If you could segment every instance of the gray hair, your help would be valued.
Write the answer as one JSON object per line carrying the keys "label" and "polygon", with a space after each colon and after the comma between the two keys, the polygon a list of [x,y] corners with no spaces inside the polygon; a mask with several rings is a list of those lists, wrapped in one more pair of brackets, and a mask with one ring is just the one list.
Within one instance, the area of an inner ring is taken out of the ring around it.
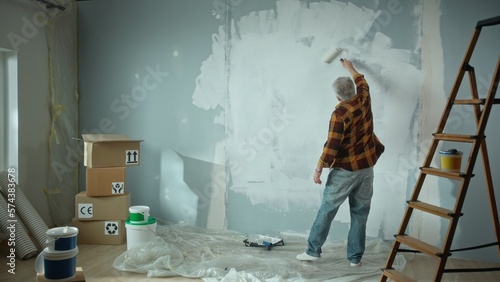
{"label": "gray hair", "polygon": [[333,89],[340,100],[345,101],[350,99],[356,95],[355,90],[354,83],[350,77],[339,77],[334,81],[333,85]]}

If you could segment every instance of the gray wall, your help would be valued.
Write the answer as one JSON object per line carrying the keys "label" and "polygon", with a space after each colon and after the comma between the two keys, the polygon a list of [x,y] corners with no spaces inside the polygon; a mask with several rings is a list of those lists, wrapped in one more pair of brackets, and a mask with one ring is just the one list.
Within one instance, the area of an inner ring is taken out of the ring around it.
{"label": "gray wall", "polygon": [[[192,107],[191,100],[195,79],[199,72],[200,64],[210,53],[210,36],[221,23],[211,18],[211,3],[204,1],[119,1],[91,1],[79,4],[79,31],[80,127],[83,132],[124,133],[135,139],[144,139],[140,166],[126,169],[126,188],[133,193],[133,203],[150,205],[153,215],[164,219],[176,221],[185,217],[197,217],[188,205],[193,201],[191,197],[196,192],[185,186],[183,191],[174,190],[170,202],[160,199],[160,191],[170,185],[180,185],[186,177],[202,181],[208,176],[198,172],[199,168],[204,169],[203,159],[212,163],[215,142],[224,136],[223,128],[211,125],[215,114]],[[193,157],[201,161],[189,171],[173,169],[183,162],[178,152],[187,157]],[[146,93],[140,92],[147,76],[153,77]],[[173,213],[160,216],[159,211],[165,208]],[[183,214],[175,214],[183,204],[187,207]],[[112,125],[100,127],[101,122]],[[130,102],[121,99],[129,96]],[[172,55],[177,51],[179,56]]]}
{"label": "gray wall", "polygon": [[[413,188],[430,133],[435,129],[447,95],[477,20],[495,16],[500,4],[492,1],[477,1],[473,8],[461,9],[468,1],[442,1],[441,6],[431,2],[381,1],[376,5],[369,1],[336,2],[296,1],[217,1],[187,0],[167,1],[100,0],[79,2],[79,56],[80,132],[123,133],[135,139],[144,139],[140,166],[128,168],[126,188],[132,192],[132,204],[150,205],[153,216],[165,221],[184,222],[210,228],[226,228],[249,233],[279,234],[286,232],[306,235],[318,208],[322,187],[312,183],[312,173],[326,136],[329,115],[336,102],[329,87],[335,77],[346,74],[338,64],[325,65],[321,57],[334,47],[345,47],[344,57],[351,58],[366,76],[372,89],[376,131],[387,149],[376,168],[375,196],[368,226],[369,237],[391,238],[397,231],[408,195]],[[491,241],[491,220],[477,220],[488,216],[484,191],[484,181],[477,180],[466,205],[464,220],[460,223],[455,245],[473,245]],[[477,66],[489,69],[482,76],[488,80],[492,73],[491,66],[498,55],[498,30],[484,34],[486,51],[477,52]],[[437,243],[446,229],[443,221],[424,218],[413,223],[411,232]],[[344,239],[349,225],[348,213],[345,206],[332,225],[331,239]],[[424,197],[440,204],[449,204],[453,200],[452,183],[440,183],[448,192],[430,191]],[[495,252],[475,252],[463,256],[487,260],[497,260]],[[498,149],[490,145],[491,167],[498,167]],[[472,128],[473,122],[459,113],[461,130]],[[490,129],[488,139],[498,140],[500,134]],[[84,167],[80,168],[80,189],[84,188]]]}
{"label": "gray wall", "polygon": [[51,124],[49,106],[50,100],[48,54],[44,25],[35,17],[46,12],[45,8],[30,1],[10,0],[12,1],[0,1],[0,48],[17,52],[18,67],[18,124],[18,163],[9,163],[16,171],[16,175],[19,186],[37,211],[48,225],[52,224],[47,201],[44,191],[47,187],[48,163],[48,141]]}

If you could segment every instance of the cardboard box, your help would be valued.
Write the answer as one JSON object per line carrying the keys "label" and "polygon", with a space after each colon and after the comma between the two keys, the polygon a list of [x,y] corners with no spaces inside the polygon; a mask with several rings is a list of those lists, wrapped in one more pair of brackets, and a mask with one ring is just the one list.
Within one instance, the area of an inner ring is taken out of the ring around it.
{"label": "cardboard box", "polygon": [[140,155],[140,143],[144,140],[130,140],[127,135],[113,134],[81,134],[84,141],[84,165],[91,168],[106,167],[114,167],[135,166],[139,165]]}
{"label": "cardboard box", "polygon": [[126,241],[126,237],[125,220],[112,220],[86,221],[80,221],[73,217],[71,225],[74,227],[78,228],[79,231],[77,239],[77,244],[85,244],[108,245],[118,245],[122,244]]}
{"label": "cardboard box", "polygon": [[86,168],[86,196],[114,196],[121,195],[125,193],[125,167],[112,167],[108,168]]}
{"label": "cardboard box", "polygon": [[129,209],[131,201],[131,196],[129,192],[126,192],[122,195],[110,197],[91,197],[86,195],[86,191],[78,193],[75,197],[75,216],[78,220],[83,221],[108,220],[108,219],[125,220],[129,217]]}

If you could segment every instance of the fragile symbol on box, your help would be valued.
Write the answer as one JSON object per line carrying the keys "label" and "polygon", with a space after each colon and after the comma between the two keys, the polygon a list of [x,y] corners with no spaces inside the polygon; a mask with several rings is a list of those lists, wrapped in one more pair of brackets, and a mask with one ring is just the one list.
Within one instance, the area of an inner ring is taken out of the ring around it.
{"label": "fragile symbol on box", "polygon": [[92,218],[93,216],[93,204],[91,203],[79,203],[78,206],[78,218]]}
{"label": "fragile symbol on box", "polygon": [[125,163],[126,165],[137,164],[139,163],[139,151],[137,150],[126,150],[125,159]]}
{"label": "fragile symbol on box", "polygon": [[107,235],[119,235],[119,229],[118,222],[114,221],[105,221],[105,225],[104,234]]}
{"label": "fragile symbol on box", "polygon": [[114,194],[123,194],[124,192],[124,182],[112,182],[112,189],[111,193]]}

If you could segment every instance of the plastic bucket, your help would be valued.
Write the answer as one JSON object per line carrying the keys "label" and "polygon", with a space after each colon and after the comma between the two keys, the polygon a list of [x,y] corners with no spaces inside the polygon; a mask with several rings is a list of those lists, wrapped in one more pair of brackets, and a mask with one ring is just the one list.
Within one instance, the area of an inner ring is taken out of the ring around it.
{"label": "plastic bucket", "polygon": [[447,172],[460,172],[462,159],[462,155],[463,153],[454,149],[449,149],[451,150],[441,151],[439,152],[441,157],[441,170]]}
{"label": "plastic bucket", "polygon": [[135,224],[128,220],[127,220],[125,225],[126,229],[127,243],[127,250],[134,248],[137,244],[144,243],[155,240],[156,234],[156,229],[157,223],[156,218],[150,217],[148,222],[140,224]]}
{"label": "plastic bucket", "polygon": [[149,212],[150,208],[147,206],[133,206],[129,207],[129,217],[130,223],[135,224],[148,223],[149,219]]}
{"label": "plastic bucket", "polygon": [[76,274],[76,256],[78,253],[78,248],[75,248],[69,251],[50,251],[46,247],[39,255],[36,260],[35,264],[36,272],[44,275],[46,281],[69,281],[75,278]]}
{"label": "plastic bucket", "polygon": [[49,229],[46,233],[47,237],[46,241],[49,252],[58,251],[68,251],[72,250],[77,247],[77,235],[79,230],[75,227],[65,226],[67,227],[58,227]]}

